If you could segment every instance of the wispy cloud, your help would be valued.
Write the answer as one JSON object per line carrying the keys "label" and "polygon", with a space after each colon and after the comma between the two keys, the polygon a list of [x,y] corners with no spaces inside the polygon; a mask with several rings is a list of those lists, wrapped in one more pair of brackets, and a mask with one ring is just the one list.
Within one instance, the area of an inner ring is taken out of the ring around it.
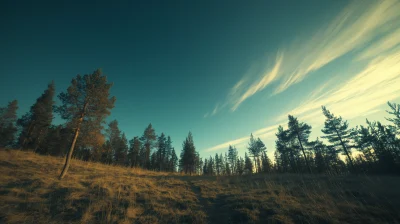
{"label": "wispy cloud", "polygon": [[[358,60],[370,59],[382,53],[389,51],[394,47],[398,46],[400,42],[400,1],[396,0],[374,1],[364,1],[353,1],[334,19],[328,24],[323,26],[315,32],[311,34],[311,38],[301,40],[297,40],[289,46],[277,51],[275,62],[271,65],[262,70],[252,69],[238,82],[230,89],[225,103],[230,107],[231,111],[235,111],[244,101],[258,92],[268,87],[272,82],[277,82],[277,86],[273,90],[273,94],[278,94],[288,89],[293,85],[302,81],[314,72],[344,55],[350,52],[358,51],[363,49],[367,46],[371,46],[358,56]],[[258,77],[255,81],[253,77]]]}
{"label": "wispy cloud", "polygon": [[[235,111],[243,101],[255,94],[257,92],[263,89],[277,78],[283,59],[283,55],[278,55],[274,67],[264,75],[261,79],[256,82],[253,83],[236,101],[231,109],[233,111]],[[237,91],[238,90],[234,91],[237,92]]]}
{"label": "wispy cloud", "polygon": [[[384,105],[388,101],[394,100],[400,97],[400,46],[391,53],[381,55],[368,63],[366,67],[359,72],[346,82],[340,85],[338,85],[329,92],[323,94],[317,98],[309,99],[294,109],[287,113],[314,121],[322,116],[321,109],[321,105],[325,105],[333,112],[338,114],[347,119],[351,119],[358,116],[372,113],[372,111],[376,111],[378,107]],[[362,55],[370,49],[367,49],[359,54]]]}
{"label": "wispy cloud", "polygon": [[[334,113],[340,115],[345,119],[350,120],[357,117],[375,113],[388,101],[392,101],[400,97],[400,1],[394,0],[385,1],[354,1],[346,8],[325,28],[318,31],[309,40],[292,47],[285,51],[280,51],[273,66],[267,68],[260,78],[253,82],[248,82],[254,75],[248,74],[231,89],[226,104],[234,111],[247,99],[268,86],[273,82],[279,82],[273,93],[277,94],[284,91],[293,85],[300,82],[313,72],[330,63],[349,52],[353,53],[352,69],[346,74],[337,74],[351,78],[340,83],[338,78],[333,77],[312,91],[304,101],[292,110],[282,112],[283,115],[274,118],[276,125],[253,131],[254,135],[265,140],[273,138],[279,124],[287,124],[287,114],[291,114],[315,127],[323,124],[324,118],[320,106],[325,105]],[[207,152],[225,149],[230,145],[244,145],[250,137],[246,136],[211,147],[205,150]]]}

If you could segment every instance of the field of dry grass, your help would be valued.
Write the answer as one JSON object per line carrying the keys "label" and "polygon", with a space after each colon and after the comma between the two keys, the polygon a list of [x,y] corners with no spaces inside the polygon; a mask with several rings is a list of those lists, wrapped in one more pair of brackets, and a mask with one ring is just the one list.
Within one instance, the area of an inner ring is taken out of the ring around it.
{"label": "field of dry grass", "polygon": [[178,174],[162,173],[90,163],[73,160],[68,174],[62,181],[58,180],[64,159],[47,156],[41,156],[28,152],[0,150],[0,223],[220,223],[400,223],[400,177],[354,176],[343,176],[339,177],[292,175],[286,174],[256,175],[237,177],[182,176]]}

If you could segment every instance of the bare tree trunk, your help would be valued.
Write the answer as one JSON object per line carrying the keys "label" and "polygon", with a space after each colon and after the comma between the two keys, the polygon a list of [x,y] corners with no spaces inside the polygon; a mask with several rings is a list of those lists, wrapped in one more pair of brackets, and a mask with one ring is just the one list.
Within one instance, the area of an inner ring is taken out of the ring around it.
{"label": "bare tree trunk", "polygon": [[344,151],[348,158],[351,166],[351,168],[353,172],[355,171],[354,168],[353,162],[350,156],[346,146],[345,145],[342,140],[341,136],[335,127],[335,130],[339,138],[341,144],[344,150]]}
{"label": "bare tree trunk", "polygon": [[67,155],[66,159],[65,164],[61,173],[59,177],[60,180],[65,176],[68,170],[74,149],[76,143],[83,120],[88,103],[85,103],[83,108],[82,113],[78,122],[77,128],[70,148]]}
{"label": "bare tree trunk", "polygon": [[77,138],[79,134],[80,127],[80,123],[79,126],[76,130],[73,141],[72,142],[71,146],[68,152],[66,159],[65,164],[61,173],[59,177],[60,180],[65,176],[67,172],[70,165],[70,163]]}
{"label": "bare tree trunk", "polygon": [[300,137],[301,136],[297,135],[300,146],[304,157],[305,161],[310,173],[312,174],[312,171],[307,158],[303,147],[302,143],[300,139]]}

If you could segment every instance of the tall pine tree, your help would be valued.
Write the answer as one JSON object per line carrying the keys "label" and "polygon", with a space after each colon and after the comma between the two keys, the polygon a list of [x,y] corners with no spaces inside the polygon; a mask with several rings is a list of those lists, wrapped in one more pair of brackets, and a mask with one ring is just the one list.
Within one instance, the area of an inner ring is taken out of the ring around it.
{"label": "tall pine tree", "polygon": [[101,70],[96,70],[91,74],[87,74],[83,76],[78,75],[71,81],[71,85],[68,87],[67,92],[63,92],[58,96],[62,104],[62,105],[56,108],[56,112],[58,112],[62,118],[68,121],[69,127],[73,129],[75,133],[70,148],[66,157],[66,161],[60,176],[60,180],[65,176],[68,170],[72,156],[82,125],[86,125],[96,129],[102,129],[102,124],[107,116],[110,114],[110,110],[114,107],[115,97],[110,97],[109,93],[112,86],[112,84],[107,82],[106,76],[103,76]]}

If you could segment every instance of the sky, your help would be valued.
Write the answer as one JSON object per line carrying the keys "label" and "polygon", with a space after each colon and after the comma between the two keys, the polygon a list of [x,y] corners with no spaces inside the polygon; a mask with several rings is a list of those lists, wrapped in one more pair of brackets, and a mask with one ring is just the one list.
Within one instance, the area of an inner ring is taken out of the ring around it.
{"label": "sky", "polygon": [[[0,106],[4,106],[13,99],[18,99],[20,108],[17,115],[25,114],[51,81],[55,81],[57,94],[64,92],[77,74],[88,74],[101,67],[109,81],[114,83],[111,93],[117,100],[108,121],[115,119],[119,122],[119,126],[129,139],[141,135],[146,126],[151,122],[158,135],[162,132],[171,136],[175,148],[179,152],[189,131],[193,133],[195,146],[202,157],[228,152],[228,145],[235,145],[243,157],[251,133],[265,142],[269,157],[273,155],[275,143],[275,134],[279,125],[286,126],[288,113],[313,126],[311,140],[321,135],[324,118],[320,106],[324,105],[333,113],[349,121],[351,127],[365,123],[365,119],[385,121],[387,101],[400,103],[400,0],[360,0],[356,1],[340,0],[298,0],[240,1],[235,0],[207,1],[54,1],[0,1]],[[64,122],[57,116],[54,123]]]}

